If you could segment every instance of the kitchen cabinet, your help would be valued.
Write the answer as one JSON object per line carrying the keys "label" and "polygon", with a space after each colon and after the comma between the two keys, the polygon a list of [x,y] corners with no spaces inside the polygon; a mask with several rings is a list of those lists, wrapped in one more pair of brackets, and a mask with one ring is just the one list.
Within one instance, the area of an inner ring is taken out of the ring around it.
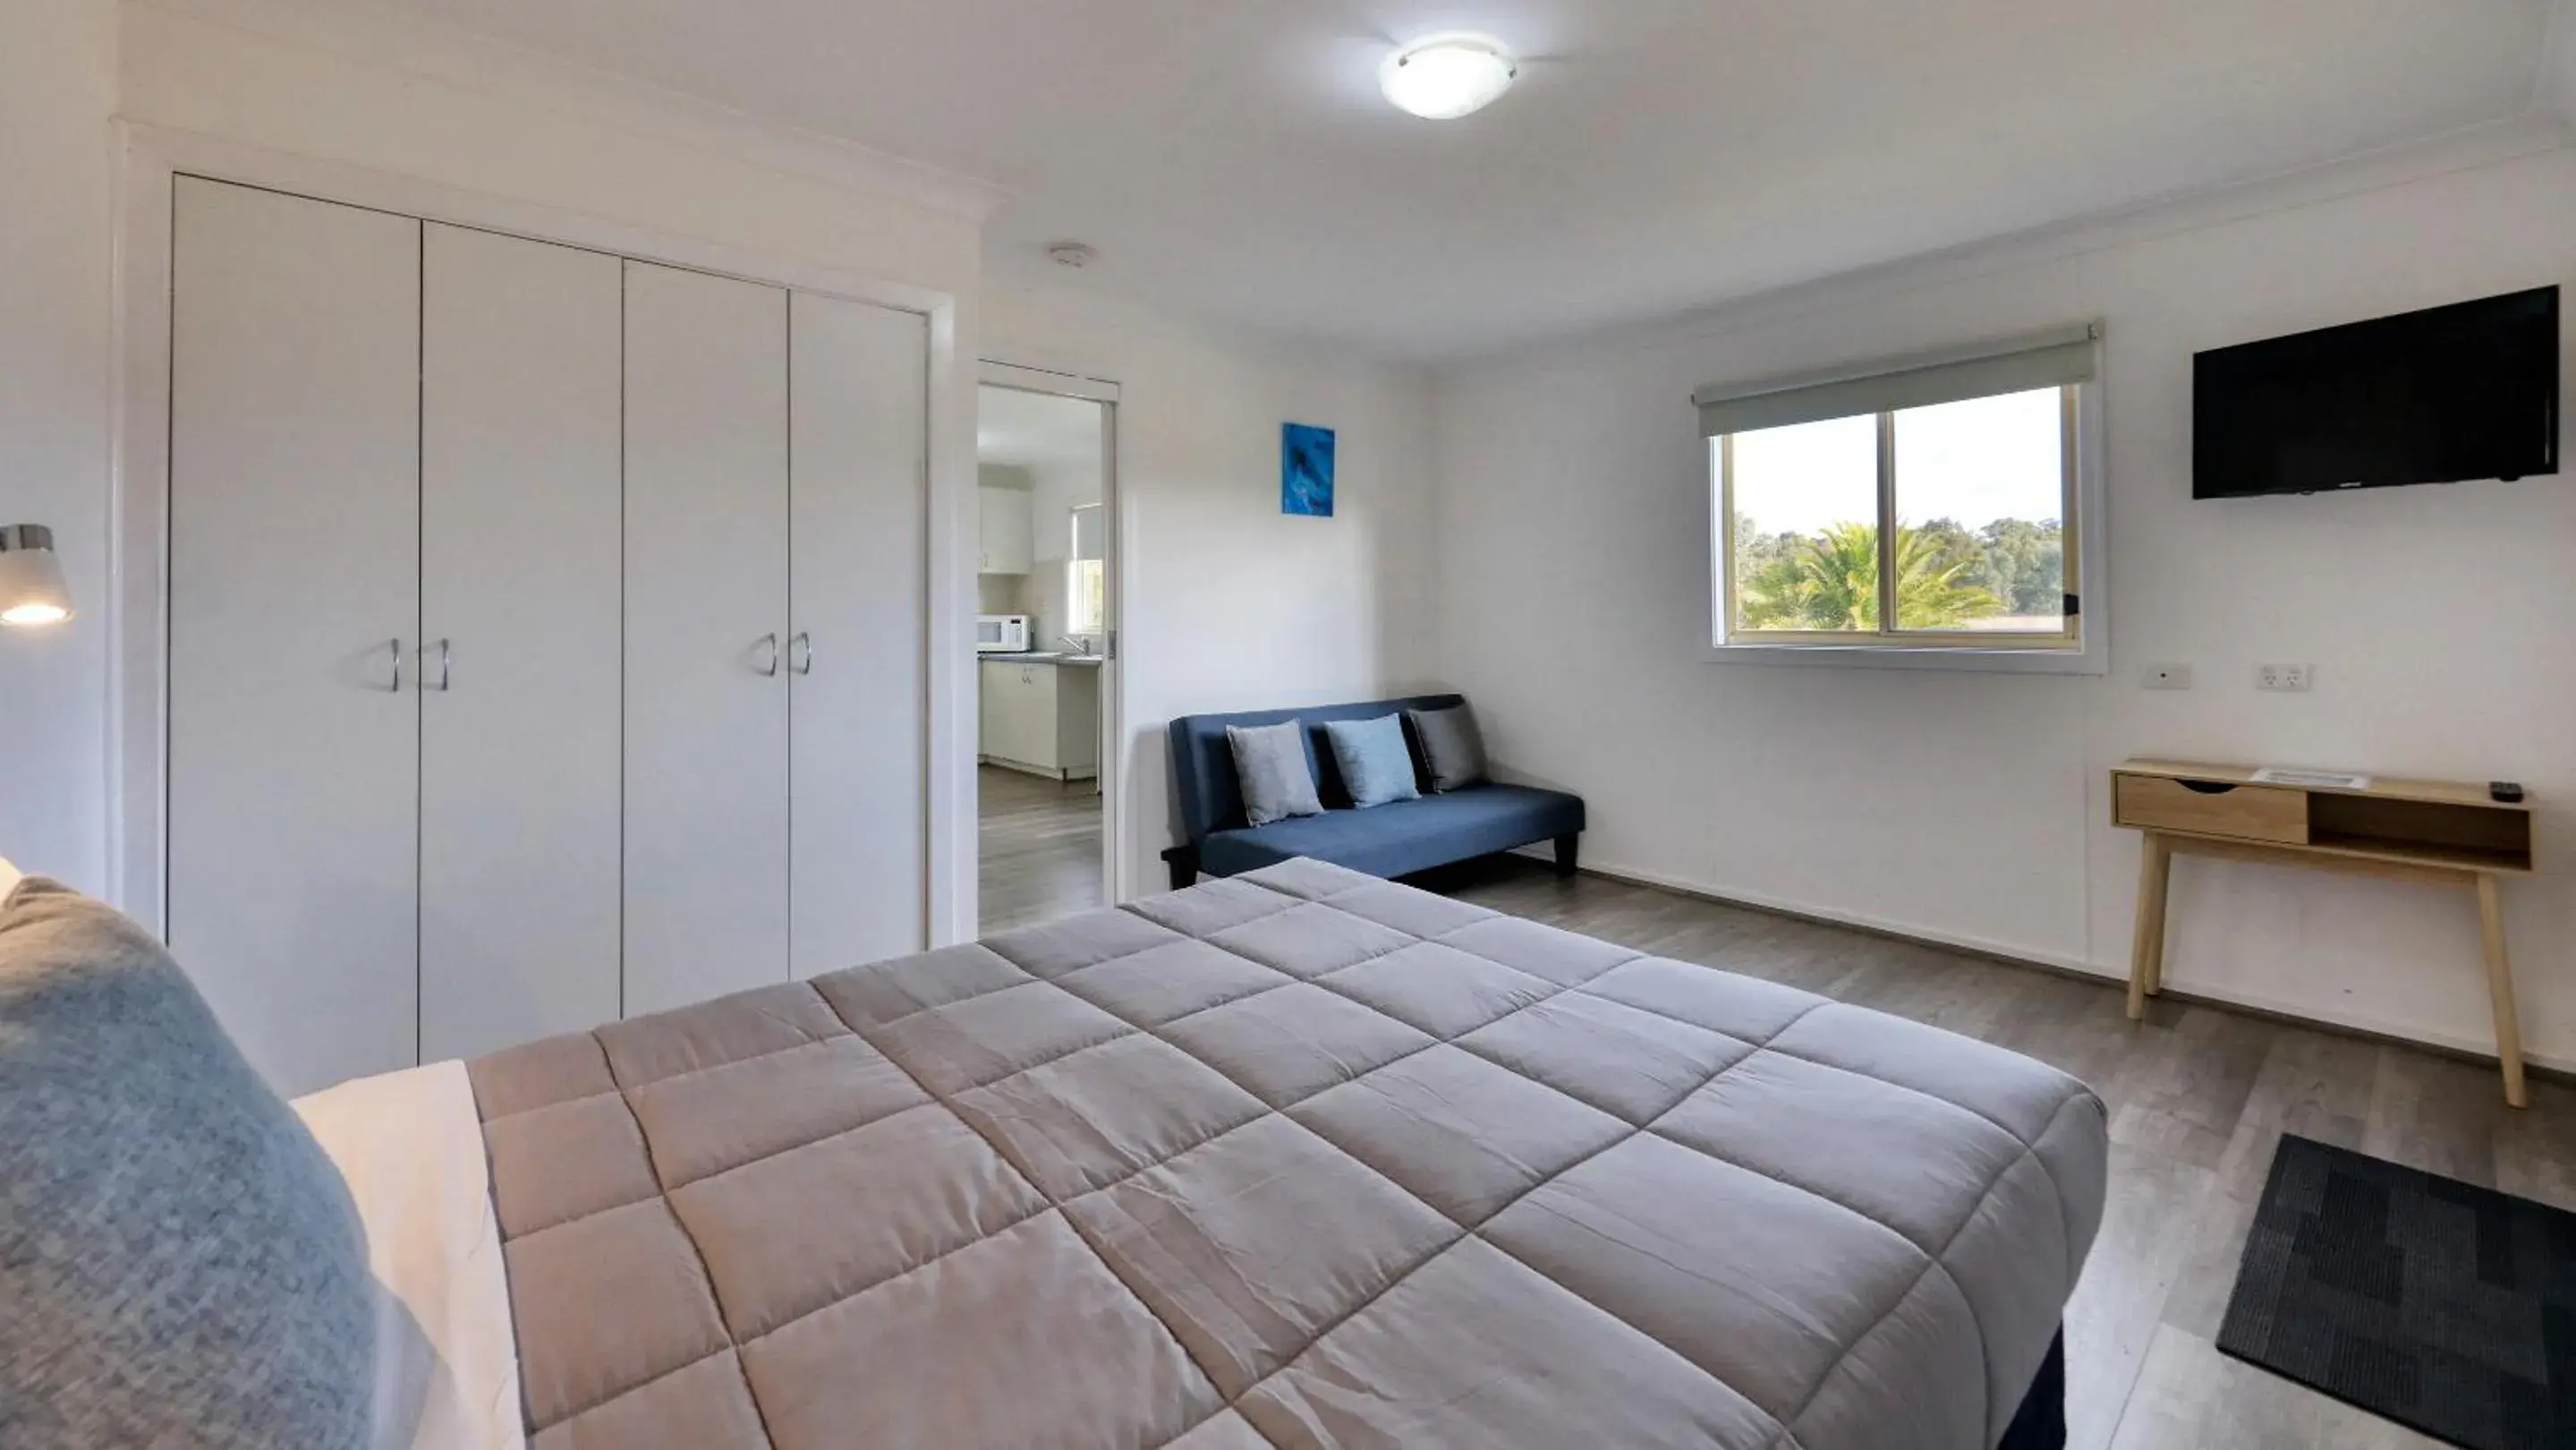
{"label": "kitchen cabinet", "polygon": [[1034,550],[1033,497],[1029,492],[1011,488],[979,487],[979,574],[1025,575],[1031,571]]}
{"label": "kitchen cabinet", "polygon": [[1043,661],[985,659],[981,667],[979,756],[987,763],[1062,780],[1097,777],[1099,766],[1098,705],[1099,667]]}

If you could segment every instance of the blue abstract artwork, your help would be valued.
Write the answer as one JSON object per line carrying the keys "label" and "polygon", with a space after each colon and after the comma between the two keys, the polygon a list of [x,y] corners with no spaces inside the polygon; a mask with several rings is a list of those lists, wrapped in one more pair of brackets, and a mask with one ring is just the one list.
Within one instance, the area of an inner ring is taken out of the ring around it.
{"label": "blue abstract artwork", "polygon": [[1296,516],[1333,517],[1334,509],[1336,436],[1330,429],[1288,422],[1283,431],[1282,478],[1282,513]]}

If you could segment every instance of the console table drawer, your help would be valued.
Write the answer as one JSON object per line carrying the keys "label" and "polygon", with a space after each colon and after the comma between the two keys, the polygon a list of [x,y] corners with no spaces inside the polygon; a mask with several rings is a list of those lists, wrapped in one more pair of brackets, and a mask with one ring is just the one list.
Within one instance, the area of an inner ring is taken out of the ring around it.
{"label": "console table drawer", "polygon": [[2170,778],[2124,775],[2116,777],[2115,817],[2117,825],[2280,844],[2305,845],[2309,840],[2308,793],[2298,789],[2255,785],[2191,782]]}

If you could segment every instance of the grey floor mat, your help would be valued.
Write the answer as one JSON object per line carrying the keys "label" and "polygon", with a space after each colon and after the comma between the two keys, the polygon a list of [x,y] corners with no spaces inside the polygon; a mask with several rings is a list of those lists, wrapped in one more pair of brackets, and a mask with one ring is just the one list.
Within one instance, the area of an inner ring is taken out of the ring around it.
{"label": "grey floor mat", "polygon": [[2576,1446],[2576,1214],[2298,1137],[2284,1136],[2270,1174],[2218,1341],[2221,1351],[2469,1450],[2519,1450]]}

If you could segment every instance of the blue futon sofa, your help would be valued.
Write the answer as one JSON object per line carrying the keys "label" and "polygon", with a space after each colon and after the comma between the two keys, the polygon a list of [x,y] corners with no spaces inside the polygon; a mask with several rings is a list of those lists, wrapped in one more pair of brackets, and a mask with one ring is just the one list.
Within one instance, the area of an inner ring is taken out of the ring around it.
{"label": "blue futon sofa", "polygon": [[[1321,727],[1327,721],[1376,718],[1409,709],[1434,710],[1464,703],[1455,694],[1294,709],[1178,718],[1170,726],[1183,843],[1164,852],[1175,890],[1193,884],[1201,873],[1227,877],[1299,857],[1320,859],[1387,879],[1543,841],[1553,841],[1559,873],[1572,875],[1586,815],[1582,798],[1561,792],[1486,781],[1434,796],[1416,744],[1416,771],[1423,798],[1354,810]],[[1254,828],[1248,825],[1226,727],[1274,725],[1293,719],[1305,723],[1307,753],[1326,812]]]}

